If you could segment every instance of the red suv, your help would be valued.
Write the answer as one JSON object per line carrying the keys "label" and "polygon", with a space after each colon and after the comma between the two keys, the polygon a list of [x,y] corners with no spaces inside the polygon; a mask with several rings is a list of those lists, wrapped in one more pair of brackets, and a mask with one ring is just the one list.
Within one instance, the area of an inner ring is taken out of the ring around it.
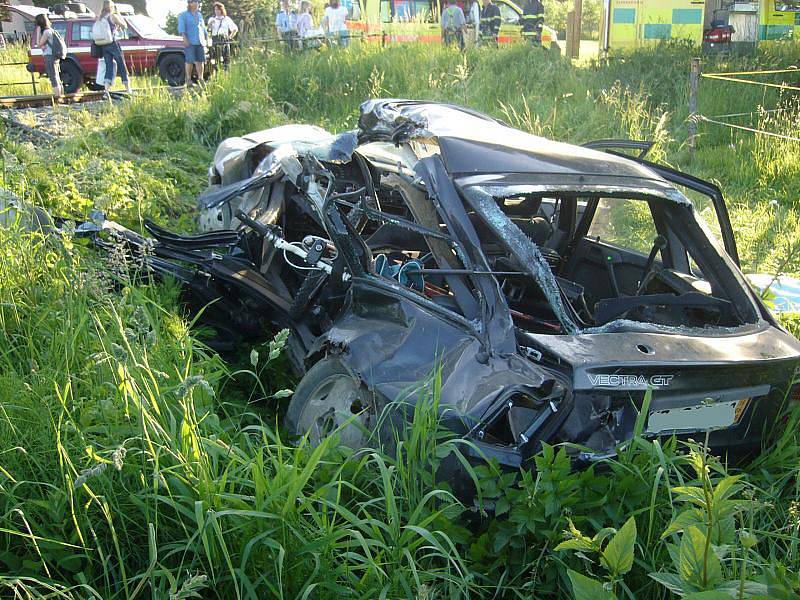
{"label": "red suv", "polygon": [[[185,77],[185,64],[182,37],[167,34],[152,18],[142,15],[123,16],[128,24],[126,38],[118,40],[123,50],[127,67],[132,74],[140,74],[157,70],[162,79],[170,86],[184,85]],[[61,62],[61,76],[66,93],[76,93],[84,83],[95,88],[98,59],[91,57],[91,34],[95,19],[80,17],[65,19],[53,18],[52,25],[63,37],[67,46],[67,58]],[[41,50],[37,48],[38,37],[34,34],[29,52],[29,63],[27,67],[30,72],[45,73],[45,65]]]}

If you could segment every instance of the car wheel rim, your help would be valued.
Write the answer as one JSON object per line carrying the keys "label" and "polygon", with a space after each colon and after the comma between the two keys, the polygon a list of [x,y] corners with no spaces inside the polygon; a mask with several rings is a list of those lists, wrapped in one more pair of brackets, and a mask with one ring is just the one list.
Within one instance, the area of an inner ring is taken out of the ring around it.
{"label": "car wheel rim", "polygon": [[183,70],[179,64],[174,63],[169,65],[167,71],[169,78],[174,79],[179,78]]}
{"label": "car wheel rim", "polygon": [[308,433],[311,444],[315,446],[337,431],[342,445],[355,449],[362,447],[368,436],[373,414],[372,408],[363,402],[358,383],[347,375],[338,374],[325,379],[317,385],[308,397],[298,419],[298,429],[301,434]]}
{"label": "car wheel rim", "polygon": [[61,76],[62,86],[66,89],[72,89],[75,84],[75,79],[71,71],[67,70],[68,71],[62,71],[60,75]]}

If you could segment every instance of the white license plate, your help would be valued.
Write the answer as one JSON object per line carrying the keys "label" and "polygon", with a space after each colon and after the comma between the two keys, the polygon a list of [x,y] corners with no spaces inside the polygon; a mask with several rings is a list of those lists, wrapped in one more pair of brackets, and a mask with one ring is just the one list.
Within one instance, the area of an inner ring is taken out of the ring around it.
{"label": "white license plate", "polygon": [[738,400],[660,410],[650,412],[647,427],[647,433],[654,434],[660,434],[666,432],[704,431],[728,428],[738,423],[742,416],[751,398],[746,398]]}

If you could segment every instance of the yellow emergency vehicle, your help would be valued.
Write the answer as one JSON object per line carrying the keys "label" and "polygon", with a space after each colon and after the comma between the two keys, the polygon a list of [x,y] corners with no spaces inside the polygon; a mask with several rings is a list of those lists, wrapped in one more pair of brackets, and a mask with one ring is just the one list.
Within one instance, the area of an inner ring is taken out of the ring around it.
{"label": "yellow emergency vehicle", "polygon": [[665,40],[689,40],[700,46],[704,40],[704,33],[720,25],[729,25],[733,32],[730,41],[754,43],[765,40],[786,40],[800,37],[800,33],[795,34],[795,29],[800,27],[800,0],[761,0],[750,2],[732,2],[728,0],[607,0],[604,24],[606,30],[602,38],[606,47],[611,49],[636,47]]}
{"label": "yellow emergency vehicle", "polygon": [[[386,43],[407,42],[442,43],[440,20],[441,8],[438,0],[349,0],[348,8],[351,16],[347,23],[350,30],[363,32],[367,39]],[[493,0],[499,7],[502,20],[498,43],[504,44],[517,43],[523,41],[521,22],[523,9],[512,0]],[[544,26],[542,34],[542,46],[560,52],[557,34],[552,28]],[[474,28],[468,30],[467,41],[474,41],[475,37]],[[465,6],[464,11],[466,16],[469,8]]]}

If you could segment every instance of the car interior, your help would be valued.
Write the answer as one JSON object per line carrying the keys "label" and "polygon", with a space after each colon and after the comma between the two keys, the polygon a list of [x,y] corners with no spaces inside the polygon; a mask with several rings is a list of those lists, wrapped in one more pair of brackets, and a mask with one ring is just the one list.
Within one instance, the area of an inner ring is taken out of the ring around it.
{"label": "car interior", "polygon": [[[718,275],[729,269],[697,221],[689,205],[655,196],[530,191],[519,185],[485,189],[508,220],[526,236],[547,268],[546,279],[554,283],[556,298],[546,292],[548,282],[534,276],[508,242],[464,201],[486,262],[482,265],[468,259],[464,248],[448,228],[447,220],[421,181],[404,164],[366,159],[357,152],[349,163],[325,163],[337,211],[345,215],[354,236],[369,255],[370,271],[378,277],[394,280],[424,299],[471,320],[480,315],[475,290],[478,278],[495,277],[518,328],[531,333],[567,333],[553,305],[560,301],[579,329],[600,328],[611,323],[636,322],[668,327],[735,327],[754,320],[752,311],[741,309],[744,291],[723,283]],[[314,306],[328,308],[318,325],[324,330],[343,300],[342,290],[324,285],[328,277],[290,259],[275,262],[272,255],[259,265],[262,273],[272,268],[294,298],[295,316]],[[280,210],[263,202],[253,208],[252,218],[274,220],[289,240],[325,240],[324,256],[335,262],[339,252],[329,237],[316,210],[292,184],[284,185]],[[252,152],[253,162],[263,157],[264,150]]]}

